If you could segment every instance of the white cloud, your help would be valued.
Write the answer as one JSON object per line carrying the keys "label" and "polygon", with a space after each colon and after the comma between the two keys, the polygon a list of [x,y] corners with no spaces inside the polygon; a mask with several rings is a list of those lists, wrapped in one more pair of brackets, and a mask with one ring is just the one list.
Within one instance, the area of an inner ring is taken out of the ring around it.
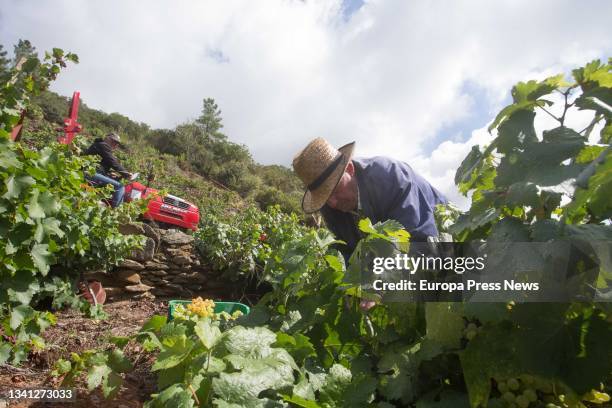
{"label": "white cloud", "polygon": [[[452,175],[457,164],[469,149],[470,141],[462,143],[453,135],[441,135],[441,130],[468,116],[473,107],[485,104],[488,112],[498,111],[512,84],[530,77],[564,72],[595,57],[606,57],[610,52],[612,2],[603,0],[590,2],[588,7],[571,1],[465,1],[461,2],[399,1],[368,1],[347,21],[342,15],[342,0],[291,1],[283,0],[260,2],[228,0],[222,2],[191,0],[168,2],[159,0],[87,2],[75,0],[36,1],[0,0],[0,35],[5,46],[10,46],[20,38],[29,38],[40,51],[58,46],[78,53],[82,62],[64,71],[52,89],[68,96],[77,88],[88,105],[110,112],[117,111],[156,127],[170,127],[198,116],[204,97],[214,97],[223,111],[225,130],[232,140],[246,144],[259,162],[289,164],[294,154],[312,138],[322,135],[338,146],[356,139],[358,155],[386,154],[409,161],[443,191],[454,198]],[[466,82],[475,83],[487,98],[479,101],[463,89]],[[483,140],[482,130],[465,128],[461,133],[475,140]],[[423,146],[430,139],[443,141],[431,155]]]}

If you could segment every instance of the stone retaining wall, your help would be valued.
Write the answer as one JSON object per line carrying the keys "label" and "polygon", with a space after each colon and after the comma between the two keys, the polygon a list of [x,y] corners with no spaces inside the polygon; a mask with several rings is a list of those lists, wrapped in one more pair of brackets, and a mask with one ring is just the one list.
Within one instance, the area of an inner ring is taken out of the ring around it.
{"label": "stone retaining wall", "polygon": [[109,299],[115,298],[131,294],[136,297],[152,297],[156,296],[180,298],[188,299],[200,295],[204,296],[221,293],[227,284],[202,264],[194,247],[194,237],[175,229],[166,230],[154,228],[147,224],[134,223],[120,227],[122,234],[131,235],[143,235],[147,238],[143,249],[134,250],[131,256],[109,273],[97,272],[85,274],[86,278],[100,280],[104,286]]}

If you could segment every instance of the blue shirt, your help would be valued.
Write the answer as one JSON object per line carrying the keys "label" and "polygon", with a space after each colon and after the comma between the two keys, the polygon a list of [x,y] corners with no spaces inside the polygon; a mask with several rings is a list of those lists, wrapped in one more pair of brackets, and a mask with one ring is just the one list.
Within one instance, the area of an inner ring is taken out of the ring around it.
{"label": "blue shirt", "polygon": [[[434,215],[435,205],[447,202],[446,198],[406,163],[386,157],[378,156],[370,158],[356,158],[352,159],[355,169],[355,175],[358,185],[360,207],[359,211],[362,218],[367,217],[374,223],[381,222],[392,219],[401,223],[411,235],[411,241],[426,241],[428,236],[437,236],[438,232],[435,224]],[[327,226],[337,237],[348,244],[341,249],[346,259],[350,256],[361,236],[356,223],[356,218],[354,214],[333,209],[326,205],[320,210]]]}

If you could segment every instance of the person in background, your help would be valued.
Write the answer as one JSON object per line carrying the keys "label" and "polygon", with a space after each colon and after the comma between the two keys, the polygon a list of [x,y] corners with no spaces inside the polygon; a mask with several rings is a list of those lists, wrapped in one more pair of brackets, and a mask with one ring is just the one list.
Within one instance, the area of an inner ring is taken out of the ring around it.
{"label": "person in background", "polygon": [[122,203],[125,191],[124,186],[121,182],[109,176],[110,172],[114,170],[122,177],[129,179],[133,175],[125,169],[113,154],[113,151],[121,145],[120,138],[116,133],[108,133],[104,139],[100,138],[95,139],[91,146],[85,151],[84,155],[97,155],[101,157],[101,162],[94,175],[86,178],[99,186],[111,184],[114,188],[111,204],[114,209]]}

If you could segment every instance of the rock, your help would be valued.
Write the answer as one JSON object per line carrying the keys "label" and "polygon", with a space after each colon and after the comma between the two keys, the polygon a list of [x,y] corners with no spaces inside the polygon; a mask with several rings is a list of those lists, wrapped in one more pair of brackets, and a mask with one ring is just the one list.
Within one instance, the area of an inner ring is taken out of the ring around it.
{"label": "rock", "polygon": [[172,230],[167,230],[165,234],[161,237],[161,241],[167,244],[172,245],[183,245],[192,243],[194,241],[194,237],[177,230],[171,229]]}
{"label": "rock", "polygon": [[127,292],[135,293],[144,292],[148,291],[152,289],[152,287],[147,285],[141,284],[136,284],[138,285],[133,285],[125,286],[124,289]]}
{"label": "rock", "polygon": [[156,283],[148,279],[144,278],[142,278],[141,283],[148,286],[155,287],[156,285]]}
{"label": "rock", "polygon": [[114,280],[114,279],[112,275],[99,270],[97,271],[84,272],[83,277],[86,280],[96,280],[100,281],[103,285],[112,284]]}
{"label": "rock", "polygon": [[168,276],[168,272],[167,272],[163,270],[150,270],[152,271],[148,271],[148,274],[158,277],[161,277]]}
{"label": "rock", "polygon": [[145,235],[145,231],[143,227],[143,224],[137,223],[131,223],[129,224],[123,224],[118,227],[119,232],[123,234],[124,235]]}
{"label": "rock", "polygon": [[166,289],[174,291],[179,293],[185,290],[185,288],[181,285],[173,283],[168,283],[165,287]]}
{"label": "rock", "polygon": [[133,270],[129,269],[121,269],[114,271],[112,275],[117,279],[122,282],[130,284],[137,284],[141,283],[141,278],[139,274]]}
{"label": "rock", "polygon": [[134,299],[148,299],[153,300],[156,298],[155,295],[147,291],[148,292],[140,293],[138,294],[133,296]]}
{"label": "rock", "polygon": [[181,255],[185,256],[189,256],[189,252],[182,250],[178,248],[171,247],[167,247],[166,246],[165,251],[168,255],[172,257],[175,256],[181,256]]}
{"label": "rock", "polygon": [[107,298],[115,298],[117,297],[125,294],[125,291],[120,287],[104,287],[105,293],[106,291]]}
{"label": "rock", "polygon": [[151,238],[146,238],[145,244],[142,249],[133,250],[130,256],[131,259],[141,262],[152,261],[155,253],[155,241]]}
{"label": "rock", "polygon": [[154,259],[153,261],[147,261],[144,266],[146,269],[155,270],[167,270],[169,267],[164,263],[159,262]]}
{"label": "rock", "polygon": [[163,263],[167,261],[168,257],[164,254],[160,252],[157,252],[154,257],[153,261],[159,263]]}
{"label": "rock", "polygon": [[200,260],[196,258],[196,259],[193,260],[193,265],[198,266],[200,266],[201,265]]}
{"label": "rock", "polygon": [[156,296],[169,296],[175,293],[175,291],[167,289],[168,288],[155,288],[150,291]]}
{"label": "rock", "polygon": [[174,281],[178,283],[189,283],[194,284],[207,282],[208,279],[204,276],[202,275],[197,272],[181,272],[181,273],[177,275],[174,277]]}
{"label": "rock", "polygon": [[176,255],[178,256],[174,256],[171,261],[175,264],[181,266],[183,266],[191,263],[192,262],[190,257],[187,255]]}
{"label": "rock", "polygon": [[138,262],[131,259],[126,259],[120,263],[119,267],[121,268],[135,270],[139,271],[145,269],[145,266]]}
{"label": "rock", "polygon": [[154,228],[148,224],[144,223],[146,224],[142,224],[143,229],[144,231],[144,235],[148,237],[153,239],[155,242],[156,250],[158,250],[160,246],[160,241],[161,237],[160,234],[159,229]]}

